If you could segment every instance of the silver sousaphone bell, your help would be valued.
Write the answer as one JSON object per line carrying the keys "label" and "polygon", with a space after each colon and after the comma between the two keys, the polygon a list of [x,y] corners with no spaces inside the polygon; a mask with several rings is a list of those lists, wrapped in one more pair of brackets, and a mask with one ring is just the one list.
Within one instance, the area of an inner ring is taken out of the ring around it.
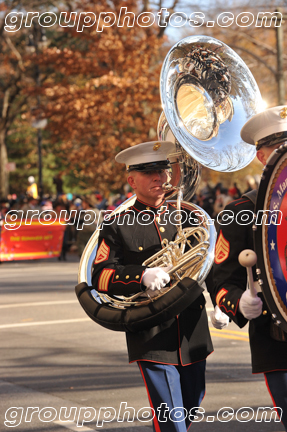
{"label": "silver sousaphone bell", "polygon": [[[99,228],[91,237],[83,253],[80,264],[78,280],[79,284],[76,288],[77,297],[87,314],[95,321],[103,326],[114,330],[127,331],[139,331],[156,325],[174,316],[184,309],[189,295],[188,290],[180,284],[186,275],[199,283],[203,282],[212,265],[216,238],[215,229],[209,222],[210,218],[204,210],[189,201],[195,192],[200,180],[201,165],[222,172],[231,172],[244,168],[255,158],[255,147],[243,142],[240,136],[240,131],[244,123],[261,108],[261,96],[253,76],[241,58],[225,44],[209,36],[192,36],[181,40],[171,48],[163,63],[160,80],[161,98],[164,112],[159,119],[158,128],[158,136],[161,141],[172,141],[175,145],[174,153],[170,155],[172,170],[170,182],[171,187],[167,187],[166,197],[170,198],[178,193],[177,201],[170,201],[177,206],[179,212],[182,205],[190,211],[200,211],[204,220],[197,232],[193,229],[185,233],[179,226],[177,238],[173,245],[162,244],[163,251],[150,258],[144,265],[153,266],[166,265],[166,249],[171,250],[171,261],[181,251],[177,261],[182,263],[183,272],[175,262],[170,272],[171,279],[180,282],[172,284],[172,288],[152,299],[136,295],[129,298],[118,296],[111,297],[101,293],[91,287],[91,274],[98,244]],[[185,257],[185,246],[190,235],[196,242],[196,249]],[[117,208],[112,214],[117,214],[134,204],[135,195]],[[194,269],[188,263],[194,261]]]}
{"label": "silver sousaphone bell", "polygon": [[159,138],[172,140],[171,133],[186,153],[200,164],[216,171],[225,172],[237,171],[245,167],[254,159],[256,152],[255,148],[244,142],[240,136],[240,131],[244,123],[252,116],[261,110],[262,101],[259,89],[253,76],[244,62],[232,49],[222,42],[207,36],[191,36],[180,41],[173,46],[165,58],[162,68],[160,80],[160,91],[164,115],[160,119],[158,127]]}

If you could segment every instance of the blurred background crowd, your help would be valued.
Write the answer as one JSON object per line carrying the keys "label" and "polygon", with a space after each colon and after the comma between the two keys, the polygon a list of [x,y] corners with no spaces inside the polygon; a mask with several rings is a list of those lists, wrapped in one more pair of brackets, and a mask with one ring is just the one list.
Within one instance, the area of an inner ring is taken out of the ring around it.
{"label": "blurred background crowd", "polygon": [[[0,200],[0,232],[5,217],[9,217],[21,210],[24,219],[29,210],[38,210],[40,215],[41,211],[54,210],[59,218],[62,211],[67,211],[68,219],[71,214],[71,218],[66,226],[62,250],[59,260],[66,260],[66,255],[68,251],[81,255],[90,237],[104,217],[105,211],[113,211],[122,203],[133,195],[127,183],[123,188],[123,193],[111,194],[107,196],[97,190],[86,195],[81,194],[65,193],[63,190],[63,183],[59,176],[54,176],[54,181],[56,192],[54,195],[45,194],[41,200],[37,193],[37,185],[33,176],[29,176],[27,189],[25,193],[17,195],[11,194]],[[240,190],[235,182],[230,188],[224,187],[222,183],[218,183],[214,186],[205,181],[191,200],[205,210],[217,223],[219,219],[220,213],[228,203],[238,198],[244,193],[258,187],[260,177],[248,175],[245,179],[246,185],[244,189]],[[91,220],[94,223],[84,223],[84,215],[91,212]],[[81,213],[82,210],[86,211]]]}

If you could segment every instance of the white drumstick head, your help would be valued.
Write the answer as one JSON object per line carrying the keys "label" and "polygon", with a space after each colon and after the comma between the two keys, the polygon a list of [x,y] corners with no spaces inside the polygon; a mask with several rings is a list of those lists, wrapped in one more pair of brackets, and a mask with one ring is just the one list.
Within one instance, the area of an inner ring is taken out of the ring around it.
{"label": "white drumstick head", "polygon": [[257,256],[255,252],[252,250],[246,249],[241,252],[238,257],[239,263],[244,267],[252,267],[256,264],[257,260]]}

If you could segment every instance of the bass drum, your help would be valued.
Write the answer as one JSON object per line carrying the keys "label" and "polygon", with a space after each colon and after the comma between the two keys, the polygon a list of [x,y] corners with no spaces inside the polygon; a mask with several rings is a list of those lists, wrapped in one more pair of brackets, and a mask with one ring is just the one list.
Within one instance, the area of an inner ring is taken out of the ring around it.
{"label": "bass drum", "polygon": [[264,170],[259,188],[255,211],[256,211],[256,222],[254,226],[254,236],[255,250],[258,258],[257,263],[257,272],[262,291],[275,322],[283,331],[287,332],[287,226],[287,144],[283,145],[272,154]]}

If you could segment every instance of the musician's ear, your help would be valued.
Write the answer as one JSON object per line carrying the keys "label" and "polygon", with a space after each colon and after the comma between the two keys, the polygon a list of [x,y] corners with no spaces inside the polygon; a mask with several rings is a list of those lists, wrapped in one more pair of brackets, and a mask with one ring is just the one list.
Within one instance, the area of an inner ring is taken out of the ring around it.
{"label": "musician's ear", "polygon": [[261,149],[257,151],[256,155],[259,161],[265,166],[266,162],[266,157],[264,152],[263,149]]}
{"label": "musician's ear", "polygon": [[267,162],[268,159],[275,149],[279,148],[282,144],[282,142],[280,143],[278,143],[271,146],[264,146],[257,151],[257,157],[260,162],[265,166]]}
{"label": "musician's ear", "polygon": [[135,176],[135,172],[133,171],[132,170],[129,174],[128,178],[127,176],[127,180],[128,184],[132,187],[131,188],[135,190],[136,188]]}

